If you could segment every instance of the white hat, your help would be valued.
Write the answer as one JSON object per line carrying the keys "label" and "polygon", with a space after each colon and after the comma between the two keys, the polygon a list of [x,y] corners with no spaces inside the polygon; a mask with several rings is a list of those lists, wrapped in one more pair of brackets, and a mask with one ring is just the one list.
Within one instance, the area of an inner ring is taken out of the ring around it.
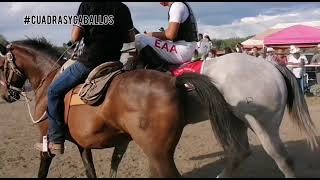
{"label": "white hat", "polygon": [[293,45],[291,45],[290,48],[290,54],[300,53],[298,52],[300,52],[300,48],[298,48]]}
{"label": "white hat", "polygon": [[267,52],[274,52],[275,51],[272,47],[268,47],[267,50]]}
{"label": "white hat", "polygon": [[318,44],[317,47],[320,48],[320,44]]}

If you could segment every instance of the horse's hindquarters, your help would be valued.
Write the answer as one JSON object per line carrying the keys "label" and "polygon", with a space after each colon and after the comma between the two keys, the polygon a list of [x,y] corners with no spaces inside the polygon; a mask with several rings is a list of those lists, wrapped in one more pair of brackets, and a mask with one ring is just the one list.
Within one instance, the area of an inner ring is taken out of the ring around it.
{"label": "horse's hindquarters", "polygon": [[198,96],[197,96],[195,91],[191,91],[187,93],[189,94],[188,95],[184,102],[185,116],[188,124],[192,124],[204,121],[209,120],[209,113],[208,106],[203,103]]}
{"label": "horse's hindquarters", "polygon": [[[211,78],[235,113],[237,117],[245,121],[247,120],[244,116],[249,115],[254,117],[260,121],[269,121],[274,114],[280,113],[284,111],[286,103],[287,93],[286,85],[284,79],[279,71],[270,63],[264,60],[236,53],[219,57],[214,61],[206,61],[203,68],[203,74],[208,76]],[[269,120],[267,120],[268,116]]]}

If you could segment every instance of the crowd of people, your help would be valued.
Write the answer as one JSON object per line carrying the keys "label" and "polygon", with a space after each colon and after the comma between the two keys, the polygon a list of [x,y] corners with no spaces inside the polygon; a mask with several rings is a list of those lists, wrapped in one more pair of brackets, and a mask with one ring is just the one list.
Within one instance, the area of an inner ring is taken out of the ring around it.
{"label": "crowd of people", "polygon": [[218,54],[218,50],[214,46],[209,36],[207,34],[203,39],[203,34],[199,34],[198,47],[194,52],[193,61],[200,60],[213,60],[218,56],[230,53],[245,53],[249,55],[269,61],[273,61],[283,66],[287,66],[293,73],[299,82],[303,92],[305,92],[306,81],[303,75],[306,73],[306,69],[304,65],[309,64],[320,64],[320,44],[316,47],[316,51],[311,60],[309,62],[307,58],[303,53],[302,50],[294,45],[290,45],[289,49],[280,48],[276,49],[269,47],[265,47],[259,50],[259,48],[255,46],[249,50],[243,47],[241,43],[236,44],[234,49],[228,47],[224,48],[223,53]]}
{"label": "crowd of people", "polygon": [[226,47],[222,50],[224,51],[219,51],[218,49],[213,43],[209,35],[202,36],[204,35],[200,33],[198,36],[197,48],[194,53],[192,60],[192,61],[201,60],[212,60],[217,57],[226,54],[236,52],[247,52],[248,54],[251,53],[243,49],[242,45],[239,42],[236,46],[235,49],[234,49],[230,47]]}

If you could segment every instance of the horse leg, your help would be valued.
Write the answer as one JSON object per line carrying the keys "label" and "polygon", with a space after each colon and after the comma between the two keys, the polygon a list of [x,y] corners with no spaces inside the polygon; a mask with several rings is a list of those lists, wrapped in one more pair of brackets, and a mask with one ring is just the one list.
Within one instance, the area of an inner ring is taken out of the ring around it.
{"label": "horse leg", "polygon": [[77,145],[78,148],[86,171],[86,176],[89,178],[95,178],[97,177],[96,174],[93,162],[91,149],[87,149],[80,147],[82,146]]}
{"label": "horse leg", "polygon": [[51,164],[53,157],[48,155],[48,153],[45,153],[41,152],[40,155],[40,165],[38,173],[38,178],[46,178],[48,174],[49,168]]}
{"label": "horse leg", "polygon": [[124,141],[121,143],[116,145],[113,153],[112,158],[110,172],[110,177],[112,178],[116,178],[117,174],[117,171],[120,163],[126,151],[130,141],[128,140],[129,141]]}
{"label": "horse leg", "polygon": [[167,129],[166,130],[171,131],[174,129],[174,132],[167,132],[163,129],[160,128],[156,125],[153,126],[157,129],[148,130],[149,132],[138,138],[134,138],[135,134],[133,134],[133,140],[141,147],[148,158],[149,162],[150,177],[179,177],[181,176],[179,172],[176,167],[174,160],[174,156],[175,148],[181,136],[183,127],[178,127]]}
{"label": "horse leg", "polygon": [[182,129],[177,128],[177,131],[173,133],[161,133],[153,137],[158,137],[157,140],[152,141],[155,143],[146,144],[147,147],[150,150],[146,153],[149,159],[149,163],[150,171],[152,177],[171,177],[175,178],[177,177],[181,177],[181,176],[175,164],[174,159],[174,154],[176,146],[177,145],[182,133]]}
{"label": "horse leg", "polygon": [[[244,123],[239,127],[239,134],[237,134],[239,144],[238,146],[231,149],[230,150],[228,153],[228,155],[227,159],[228,159],[226,168],[216,177],[218,178],[226,178],[231,177],[235,169],[237,169],[242,161],[243,161],[249,157],[251,153],[250,145],[248,139],[247,129],[248,129]],[[240,118],[239,121],[241,121]]]}
{"label": "horse leg", "polygon": [[291,177],[295,177],[293,160],[289,155],[285,147],[280,138],[279,133],[279,128],[277,124],[281,124],[279,123],[275,123],[276,122],[280,122],[282,118],[278,116],[276,117],[278,121],[274,121],[274,118],[270,121],[265,121],[274,123],[273,127],[263,127],[263,124],[262,124],[258,122],[253,118],[248,118],[249,122],[255,133],[258,137],[264,149],[267,153],[276,163],[278,167],[287,178]]}
{"label": "horse leg", "polygon": [[150,164],[152,169],[151,172],[155,173],[151,175],[155,176],[154,175],[157,177],[174,178],[180,177],[180,174],[177,169],[174,162],[173,153],[169,153],[169,154],[164,153],[163,155],[157,156],[152,156],[152,157],[149,161]]}
{"label": "horse leg", "polygon": [[151,178],[158,177],[158,173],[156,169],[153,165],[151,161],[149,159],[149,177]]}

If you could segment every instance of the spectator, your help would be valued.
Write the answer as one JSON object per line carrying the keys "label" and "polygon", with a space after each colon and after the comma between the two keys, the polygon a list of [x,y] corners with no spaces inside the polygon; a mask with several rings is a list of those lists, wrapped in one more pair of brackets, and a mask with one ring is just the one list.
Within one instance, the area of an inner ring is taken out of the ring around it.
{"label": "spectator", "polygon": [[205,39],[209,44],[209,51],[213,48],[213,44],[209,36],[207,35],[205,35],[204,39],[205,37]]}
{"label": "spectator", "polygon": [[258,49],[255,45],[252,50],[252,51],[251,55],[257,57],[261,56],[260,55],[258,51]]}
{"label": "spectator", "polygon": [[[209,36],[208,35],[207,37],[209,38],[205,38],[199,39],[201,40],[197,43],[198,45],[198,52],[200,57],[201,55],[201,60],[205,60],[205,57],[206,59],[208,53],[212,46],[212,42],[208,40],[210,40]],[[199,37],[202,37],[202,34],[199,34]]]}
{"label": "spectator", "polygon": [[314,64],[320,64],[320,44],[317,45],[317,50],[313,57],[312,58],[311,62],[309,63]]}
{"label": "spectator", "polygon": [[215,49],[211,49],[208,54],[208,58],[207,56],[206,60],[212,60],[217,57],[218,57],[217,54],[217,50]]}
{"label": "spectator", "polygon": [[243,48],[243,53],[250,55],[250,51],[249,53],[248,49]]}
{"label": "spectator", "polygon": [[267,49],[265,46],[262,50],[262,51],[258,57],[259,58],[266,59],[267,55]]}
{"label": "spectator", "polygon": [[304,64],[307,64],[308,62],[308,61],[306,57],[307,56],[301,55],[301,49],[296,47],[293,45],[291,45],[290,48],[290,54],[288,57],[288,61],[287,65],[293,65],[296,67],[289,67],[295,76],[298,81],[299,81],[302,92],[304,93],[304,72]]}
{"label": "spectator", "polygon": [[194,62],[192,61],[196,61],[201,60],[201,56],[200,56],[198,51],[199,50],[195,49],[194,54],[191,61]]}
{"label": "spectator", "polygon": [[283,49],[278,49],[276,53],[276,62],[281,65],[284,66],[286,66],[288,61],[284,51]]}
{"label": "spectator", "polygon": [[233,53],[232,49],[229,47],[225,47],[224,50],[225,54]]}
{"label": "spectator", "polygon": [[265,60],[272,61],[276,62],[276,58],[275,51],[272,47],[268,47],[266,50],[266,55]]}
{"label": "spectator", "polygon": [[198,42],[200,42],[203,38],[203,34],[199,33],[198,36]]}
{"label": "spectator", "polygon": [[244,53],[243,46],[241,43],[237,43],[235,47],[236,51],[236,52],[240,53]]}

